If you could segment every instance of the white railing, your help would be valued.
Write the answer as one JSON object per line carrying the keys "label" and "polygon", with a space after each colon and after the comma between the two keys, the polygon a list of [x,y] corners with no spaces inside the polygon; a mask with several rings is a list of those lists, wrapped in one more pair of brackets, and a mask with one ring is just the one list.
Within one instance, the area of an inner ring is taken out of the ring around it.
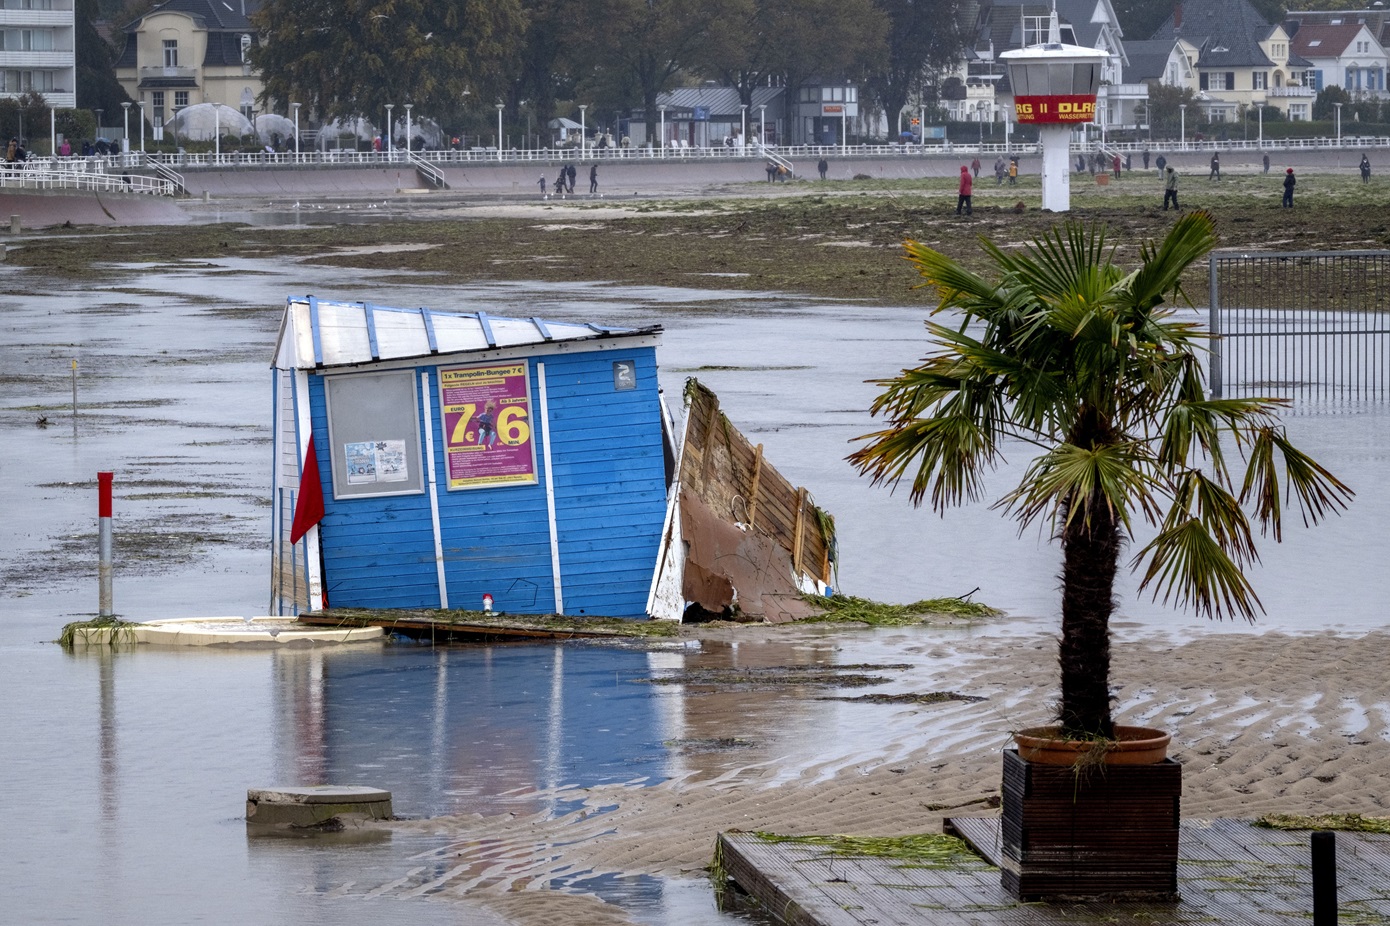
{"label": "white railing", "polygon": [[29,161],[22,169],[0,168],[0,188],[9,189],[56,190],[65,189],[92,190],[98,192],[127,192],[153,195],[172,196],[175,189],[170,181],[127,171],[112,173],[71,169],[65,166],[51,167],[47,161]]}
{"label": "white railing", "polygon": [[[31,159],[24,171],[39,169],[82,175],[115,175],[117,184],[124,186],[119,175],[129,171],[134,187],[140,175],[132,171],[168,168],[167,177],[179,176],[175,171],[246,170],[293,167],[322,168],[349,166],[372,167],[394,162],[403,166],[443,168],[452,166],[566,162],[571,161],[637,162],[669,161],[684,162],[709,161],[759,162],[774,159],[777,163],[849,157],[907,159],[946,155],[954,157],[1038,154],[1038,144],[1030,142],[956,144],[948,140],[928,140],[927,144],[824,145],[724,147],[665,149],[642,147],[623,149],[507,149],[499,153],[494,149],[370,152],[340,150],[275,153],[253,152],[196,153],[134,152],[124,155]],[[1218,141],[1211,139],[1117,141],[1110,139],[1103,144],[1108,151],[1121,153],[1232,150],[1354,150],[1390,148],[1390,138],[1344,134],[1340,137],[1281,139],[1251,137]],[[1091,152],[1102,142],[1094,135],[1071,145],[1072,152]],[[1227,127],[1240,130],[1239,122]]]}

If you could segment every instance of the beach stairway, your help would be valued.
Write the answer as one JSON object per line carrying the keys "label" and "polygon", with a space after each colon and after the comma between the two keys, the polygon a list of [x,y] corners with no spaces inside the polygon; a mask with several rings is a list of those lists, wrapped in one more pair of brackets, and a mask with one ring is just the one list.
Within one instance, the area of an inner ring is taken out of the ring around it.
{"label": "beach stairway", "polygon": [[161,160],[151,155],[145,154],[145,166],[151,170],[161,179],[169,181],[173,187],[174,195],[187,195],[187,190],[183,176]]}
{"label": "beach stairway", "polygon": [[423,186],[431,190],[444,190],[449,188],[442,171],[434,164],[422,158],[415,151],[407,149],[405,153],[409,162],[414,168]]}

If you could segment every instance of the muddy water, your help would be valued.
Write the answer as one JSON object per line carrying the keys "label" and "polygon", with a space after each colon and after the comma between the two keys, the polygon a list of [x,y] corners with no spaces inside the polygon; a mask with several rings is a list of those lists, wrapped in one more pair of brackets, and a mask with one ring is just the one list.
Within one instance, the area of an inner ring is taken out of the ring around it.
{"label": "muddy water", "polygon": [[[715,775],[752,762],[773,762],[784,774],[832,774],[851,765],[887,761],[911,744],[869,707],[785,692],[730,692],[721,715],[746,718],[735,730],[702,726],[687,687],[644,682],[691,666],[907,663],[913,668],[886,670],[887,686],[912,691],[930,683],[927,657],[889,653],[875,634],[832,633],[794,646],[774,640],[616,648],[527,646],[433,650],[408,645],[322,651],[64,653],[51,643],[63,621],[95,611],[95,472],[117,472],[116,530],[132,540],[117,567],[116,610],[133,618],[262,614],[267,604],[269,362],[284,296],[311,292],[322,297],[667,327],[661,356],[666,393],[677,402],[685,376],[697,375],[717,391],[726,411],[794,482],[808,486],[839,523],[842,589],[891,601],[970,592],[1011,612],[997,628],[920,631],[926,639],[1052,633],[1056,550],[979,505],[939,518],[857,478],[842,460],[853,437],[869,430],[870,377],[888,375],[926,350],[920,310],[864,307],[740,293],[510,284],[462,290],[419,285],[405,275],[363,274],[266,262],[231,261],[200,266],[117,267],[91,291],[55,293],[0,264],[0,286],[11,293],[0,306],[1,507],[8,522],[0,544],[0,734],[6,834],[7,917],[17,922],[495,922],[494,916],[472,905],[385,889],[435,845],[416,835],[350,844],[247,840],[241,818],[246,787],[324,780],[392,788],[402,815],[462,812],[564,813],[573,807],[569,785]],[[1288,630],[1382,626],[1390,494],[1383,480],[1390,439],[1385,408],[1299,409],[1289,432],[1361,493],[1349,514],[1312,532],[1292,529],[1252,575],[1269,611],[1259,626]],[[553,886],[600,894],[656,926],[723,922],[702,882],[574,874]],[[1208,632],[1203,622],[1145,602],[1123,591],[1121,632]],[[990,480],[995,496],[1016,478],[1019,456]],[[71,362],[78,359],[79,414],[71,415]]]}

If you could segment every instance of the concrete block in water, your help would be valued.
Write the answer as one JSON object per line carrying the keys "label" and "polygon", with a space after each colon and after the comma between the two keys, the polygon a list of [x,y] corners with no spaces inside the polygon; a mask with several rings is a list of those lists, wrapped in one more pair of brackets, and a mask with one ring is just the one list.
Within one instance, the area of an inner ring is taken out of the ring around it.
{"label": "concrete block in water", "polygon": [[248,789],[246,816],[248,826],[288,828],[302,828],[323,826],[336,818],[348,817],[357,819],[384,820],[393,817],[391,792],[370,787],[323,785],[319,786]]}

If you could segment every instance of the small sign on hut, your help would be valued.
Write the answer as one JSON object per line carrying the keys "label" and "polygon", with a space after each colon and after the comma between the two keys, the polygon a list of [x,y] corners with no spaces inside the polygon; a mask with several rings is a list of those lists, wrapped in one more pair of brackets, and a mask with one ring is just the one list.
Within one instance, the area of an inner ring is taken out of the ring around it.
{"label": "small sign on hut", "polygon": [[721,414],[713,394],[691,381],[683,440],[678,440],[656,378],[660,327],[625,328],[298,298],[287,303],[274,362],[275,458],[273,497],[272,612],[289,615],[331,606],[367,609],[484,609],[521,613],[681,619],[689,612],[777,620],[809,612],[798,595],[825,591],[833,565],[831,520],[812,504],[805,490],[791,487]]}

